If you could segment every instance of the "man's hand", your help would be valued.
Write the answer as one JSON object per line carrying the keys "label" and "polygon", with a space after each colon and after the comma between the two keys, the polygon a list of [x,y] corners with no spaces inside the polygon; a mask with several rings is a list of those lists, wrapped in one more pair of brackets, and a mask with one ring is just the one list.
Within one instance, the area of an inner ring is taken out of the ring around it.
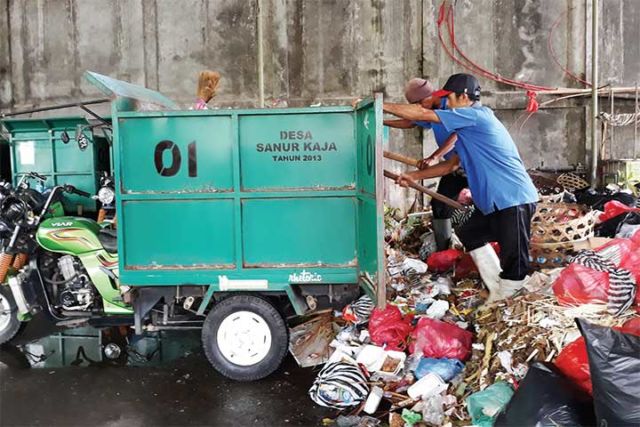
{"label": "man's hand", "polygon": [[352,108],[356,109],[358,105],[362,100],[362,98],[356,98],[352,100],[351,104]]}
{"label": "man's hand", "polygon": [[412,177],[411,173],[403,173],[398,176],[396,183],[397,184],[403,187],[408,187],[410,183],[415,182],[414,178]]}
{"label": "man's hand", "polygon": [[417,164],[417,168],[421,170],[438,163],[439,162],[439,158],[437,158],[432,155],[419,161]]}

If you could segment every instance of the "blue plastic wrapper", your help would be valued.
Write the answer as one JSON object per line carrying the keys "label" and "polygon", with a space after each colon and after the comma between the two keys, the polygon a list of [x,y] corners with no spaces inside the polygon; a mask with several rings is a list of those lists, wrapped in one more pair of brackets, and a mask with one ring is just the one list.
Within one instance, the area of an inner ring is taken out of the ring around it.
{"label": "blue plastic wrapper", "polygon": [[448,382],[458,375],[464,368],[464,364],[456,359],[440,358],[442,359],[432,358],[422,358],[414,372],[417,378],[420,379],[430,373],[436,373],[443,381]]}

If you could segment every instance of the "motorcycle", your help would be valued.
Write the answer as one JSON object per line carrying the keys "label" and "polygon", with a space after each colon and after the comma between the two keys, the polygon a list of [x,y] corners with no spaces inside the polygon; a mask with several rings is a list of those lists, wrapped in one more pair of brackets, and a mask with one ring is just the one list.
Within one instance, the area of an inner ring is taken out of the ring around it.
{"label": "motorcycle", "polygon": [[[3,244],[0,259],[0,344],[13,338],[19,330],[21,323],[40,311],[44,311],[60,326],[72,326],[86,323],[92,319],[99,319],[103,322],[111,316],[129,322],[133,313],[132,306],[124,300],[129,288],[119,286],[118,273],[117,240],[115,231],[91,219],[81,217],[63,216],[60,202],[64,193],[93,198],[89,194],[70,185],[57,185],[47,193],[39,193],[21,182],[16,188],[5,189],[0,204],[0,240]],[[96,197],[108,204],[113,201],[113,190],[103,186]],[[46,178],[30,173],[29,177],[41,180]]]}

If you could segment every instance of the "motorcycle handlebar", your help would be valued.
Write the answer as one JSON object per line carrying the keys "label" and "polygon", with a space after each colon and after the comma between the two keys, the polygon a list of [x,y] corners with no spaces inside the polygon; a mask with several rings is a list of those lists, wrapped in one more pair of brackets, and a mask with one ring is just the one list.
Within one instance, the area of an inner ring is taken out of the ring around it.
{"label": "motorcycle handlebar", "polygon": [[84,197],[89,198],[93,197],[88,193],[84,191],[78,189],[71,185],[65,185],[64,187],[64,191],[66,192],[75,194]]}
{"label": "motorcycle handlebar", "polygon": [[30,172],[30,175],[33,177],[38,179],[42,181],[46,181],[47,179],[47,177],[38,173],[34,172]]}

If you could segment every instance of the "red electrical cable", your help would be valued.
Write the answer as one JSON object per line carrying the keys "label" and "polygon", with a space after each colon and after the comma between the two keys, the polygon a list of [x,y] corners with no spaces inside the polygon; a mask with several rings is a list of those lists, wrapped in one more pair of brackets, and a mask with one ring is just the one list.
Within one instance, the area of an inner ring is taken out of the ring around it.
{"label": "red electrical cable", "polygon": [[554,47],[553,49],[552,37],[555,30],[559,25],[562,20],[567,14],[566,12],[561,14],[553,24],[549,32],[547,43],[548,50],[551,57],[556,64],[561,68],[564,73],[572,78],[588,87],[593,86],[590,82],[583,79],[571,72],[566,67],[562,65],[558,59]]}
{"label": "red electrical cable", "polygon": [[[499,75],[483,69],[483,70],[492,75],[500,81],[509,84],[526,89],[531,90],[545,90],[548,89],[544,86],[534,85],[530,83],[505,78]],[[453,6],[450,6],[450,36],[452,39],[455,50],[466,60],[480,69],[480,66],[476,64],[469,58],[464,54],[455,42],[455,38],[454,15]]]}
{"label": "red electrical cable", "polygon": [[[467,69],[473,72],[491,80],[527,90],[531,92],[553,90],[554,88],[545,86],[532,84],[527,82],[505,78],[482,67],[465,55],[460,49],[455,41],[453,5],[446,6],[446,0],[441,3],[437,23],[438,35],[440,42],[448,56],[457,63]],[[442,34],[442,24],[445,23],[453,50],[459,54],[465,61],[459,60],[447,45]],[[528,104],[532,105],[531,96]]]}

